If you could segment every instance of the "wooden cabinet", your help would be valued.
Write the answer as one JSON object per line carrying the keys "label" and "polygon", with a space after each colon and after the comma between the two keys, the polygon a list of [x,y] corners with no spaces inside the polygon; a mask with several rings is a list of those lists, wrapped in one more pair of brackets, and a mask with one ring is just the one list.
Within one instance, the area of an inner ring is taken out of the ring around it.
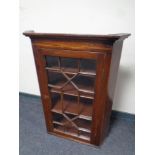
{"label": "wooden cabinet", "polygon": [[103,141],[107,134],[112,106],[117,75],[120,59],[123,41],[126,38],[131,34],[103,35],[76,35],[58,34],[36,33],[32,31],[29,31],[24,33],[24,35],[30,37],[31,40],[38,77],[41,95],[45,118],[47,130],[48,133],[76,141],[89,144],[98,145]]}

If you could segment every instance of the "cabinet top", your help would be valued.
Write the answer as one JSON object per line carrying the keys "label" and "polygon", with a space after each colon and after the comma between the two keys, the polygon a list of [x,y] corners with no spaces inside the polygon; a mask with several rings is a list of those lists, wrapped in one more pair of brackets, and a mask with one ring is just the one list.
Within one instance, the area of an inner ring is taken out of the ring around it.
{"label": "cabinet top", "polygon": [[123,40],[131,35],[131,34],[126,33],[116,34],[100,35],[80,34],[65,34],[49,33],[39,33],[32,31],[26,31],[23,33],[26,37],[27,36],[31,38],[37,38],[35,39],[39,38],[54,39],[66,39],[81,40],[108,40],[114,41],[119,40]]}

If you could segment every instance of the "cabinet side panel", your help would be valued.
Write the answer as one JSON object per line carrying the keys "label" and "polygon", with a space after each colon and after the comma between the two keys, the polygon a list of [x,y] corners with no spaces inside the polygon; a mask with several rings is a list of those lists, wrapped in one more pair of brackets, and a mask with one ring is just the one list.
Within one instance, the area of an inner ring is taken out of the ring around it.
{"label": "cabinet side panel", "polygon": [[44,68],[44,63],[42,55],[40,54],[36,46],[34,44],[33,46],[33,41],[32,44],[32,45],[34,57],[36,68],[38,78],[39,86],[41,94],[42,103],[43,107],[45,120],[46,124],[47,131],[50,132],[52,131],[52,124],[51,117],[51,113],[50,108],[51,110],[51,105],[50,94],[49,94],[47,85],[48,85],[46,74]]}
{"label": "cabinet side panel", "polygon": [[115,88],[116,84],[118,71],[119,67],[121,54],[123,41],[121,40],[114,43],[116,44],[113,45],[112,56],[111,54],[107,54],[105,61],[105,63],[107,70],[107,85],[108,83],[107,88],[108,88],[106,93],[107,93],[105,108],[105,109],[102,120],[102,129],[105,129],[101,131],[101,142],[105,138],[109,129],[110,122],[110,118],[111,114],[113,101]]}
{"label": "cabinet side panel", "polygon": [[96,145],[100,145],[100,144],[102,133],[105,133],[106,125],[105,121],[106,117],[106,112],[107,104],[106,106],[107,94],[107,87],[109,71],[110,62],[109,58],[108,60],[105,52],[104,54],[100,54],[98,55],[97,64],[97,72],[96,83],[95,98],[95,102],[93,108],[93,123],[92,134],[93,132],[91,139],[91,143]]}
{"label": "cabinet side panel", "polygon": [[114,93],[116,84],[118,71],[119,67],[120,61],[122,50],[123,41],[121,40],[114,43],[116,44],[113,45],[112,56],[112,57],[110,69],[110,73],[108,85],[108,91],[109,99],[112,101],[114,97]]}
{"label": "cabinet side panel", "polygon": [[104,142],[103,141],[105,138],[106,137],[109,126],[109,122],[112,108],[112,106],[111,102],[107,102],[108,100],[108,83],[110,72],[110,68],[112,56],[112,54],[106,54],[104,63],[104,67],[105,73],[104,71],[104,76],[103,81],[104,79],[104,83],[103,87],[105,87],[104,90],[105,97],[103,101],[104,103],[103,111],[101,121],[101,127],[100,134],[101,134],[100,138],[100,142]]}

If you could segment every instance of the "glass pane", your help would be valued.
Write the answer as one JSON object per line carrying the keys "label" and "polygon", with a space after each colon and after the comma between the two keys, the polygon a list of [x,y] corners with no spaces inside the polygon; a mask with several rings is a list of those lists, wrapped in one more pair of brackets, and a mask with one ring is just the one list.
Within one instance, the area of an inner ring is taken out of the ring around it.
{"label": "glass pane", "polygon": [[86,140],[90,140],[91,130],[92,112],[92,108],[94,100],[94,92],[96,73],[96,60],[90,59],[83,59],[69,58],[59,57],[45,56],[46,63],[46,67],[48,80],[48,85],[49,91],[51,95],[52,107],[52,114],[54,131],[58,132],[62,132],[69,135],[78,137]]}

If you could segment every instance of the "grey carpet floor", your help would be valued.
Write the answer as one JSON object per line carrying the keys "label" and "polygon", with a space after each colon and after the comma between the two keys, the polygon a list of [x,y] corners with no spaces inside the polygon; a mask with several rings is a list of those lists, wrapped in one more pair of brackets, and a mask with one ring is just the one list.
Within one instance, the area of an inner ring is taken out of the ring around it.
{"label": "grey carpet floor", "polygon": [[112,118],[111,120],[110,131],[104,143],[98,148],[82,144],[61,138],[56,137],[48,134],[46,132],[44,120],[42,107],[41,102],[39,98],[31,97],[23,95],[20,95],[19,101],[20,105],[20,134],[19,132],[20,140],[20,155],[134,155],[135,149],[134,144],[135,140],[134,136],[135,132],[134,128],[135,124],[134,121],[118,118],[120,119]]}

